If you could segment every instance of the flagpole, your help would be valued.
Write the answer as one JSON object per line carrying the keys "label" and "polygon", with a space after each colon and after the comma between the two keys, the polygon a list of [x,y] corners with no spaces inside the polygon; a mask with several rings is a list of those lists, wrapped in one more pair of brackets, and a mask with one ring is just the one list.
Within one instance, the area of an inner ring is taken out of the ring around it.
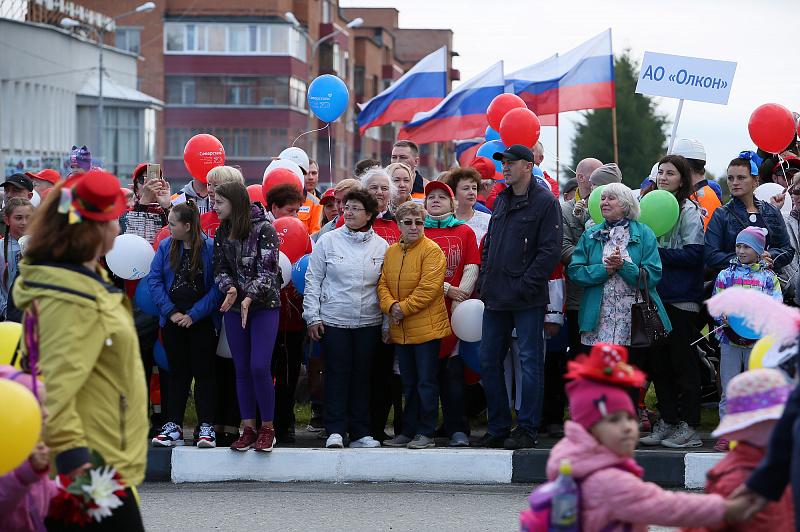
{"label": "flagpole", "polygon": [[556,161],[557,165],[556,180],[558,183],[560,175],[560,147],[559,130],[559,126],[558,113],[556,113],[556,132],[557,150]]}
{"label": "flagpole", "polygon": [[616,109],[615,105],[612,109],[612,120],[613,140],[614,162],[619,164],[618,153],[617,130],[617,122]]}

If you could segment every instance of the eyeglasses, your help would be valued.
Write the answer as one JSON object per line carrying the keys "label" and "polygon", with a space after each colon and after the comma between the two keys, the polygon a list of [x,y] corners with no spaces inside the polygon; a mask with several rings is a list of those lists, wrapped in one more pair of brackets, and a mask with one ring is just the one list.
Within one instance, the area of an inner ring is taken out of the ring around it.
{"label": "eyeglasses", "polygon": [[399,222],[407,226],[415,225],[418,226],[424,226],[424,220],[402,220]]}
{"label": "eyeglasses", "polygon": [[366,210],[364,208],[351,206],[346,205],[342,208],[344,212],[352,212],[357,214],[358,212]]}

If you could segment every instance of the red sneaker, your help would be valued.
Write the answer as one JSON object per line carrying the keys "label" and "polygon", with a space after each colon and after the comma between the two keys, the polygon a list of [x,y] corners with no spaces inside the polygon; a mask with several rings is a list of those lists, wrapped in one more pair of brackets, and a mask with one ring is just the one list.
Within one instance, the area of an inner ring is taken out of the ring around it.
{"label": "red sneaker", "polygon": [[258,431],[258,435],[254,447],[255,451],[267,452],[272,451],[275,439],[275,433],[274,429],[264,426],[262,426]]}
{"label": "red sneaker", "polygon": [[257,437],[256,433],[252,427],[245,427],[243,432],[241,436],[232,444],[230,448],[237,451],[246,451],[252,448],[256,441]]}

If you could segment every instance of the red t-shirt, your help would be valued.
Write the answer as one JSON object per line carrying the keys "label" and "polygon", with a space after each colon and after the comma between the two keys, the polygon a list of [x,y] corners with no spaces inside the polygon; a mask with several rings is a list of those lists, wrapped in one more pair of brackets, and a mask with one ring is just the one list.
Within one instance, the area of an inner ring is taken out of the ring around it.
{"label": "red t-shirt", "polygon": [[376,219],[372,227],[376,234],[383,238],[391,246],[399,241],[401,234],[396,222],[382,219]]}

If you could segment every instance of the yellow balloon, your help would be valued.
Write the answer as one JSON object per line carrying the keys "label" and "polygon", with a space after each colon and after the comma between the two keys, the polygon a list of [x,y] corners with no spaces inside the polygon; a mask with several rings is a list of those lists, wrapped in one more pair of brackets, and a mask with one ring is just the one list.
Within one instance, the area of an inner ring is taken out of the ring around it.
{"label": "yellow balloon", "polygon": [[[22,325],[19,323],[6,321],[0,323],[0,365],[10,365],[15,354],[22,334]],[[14,362],[13,366],[20,370],[19,355]]]}
{"label": "yellow balloon", "polygon": [[0,476],[15,469],[29,457],[40,436],[42,425],[41,407],[31,391],[21,384],[7,379],[0,379],[0,427],[4,427],[0,434]]}
{"label": "yellow balloon", "polygon": [[774,345],[775,341],[774,335],[767,335],[756,342],[751,351],[748,366],[748,370],[763,368],[762,360],[767,351]]}

